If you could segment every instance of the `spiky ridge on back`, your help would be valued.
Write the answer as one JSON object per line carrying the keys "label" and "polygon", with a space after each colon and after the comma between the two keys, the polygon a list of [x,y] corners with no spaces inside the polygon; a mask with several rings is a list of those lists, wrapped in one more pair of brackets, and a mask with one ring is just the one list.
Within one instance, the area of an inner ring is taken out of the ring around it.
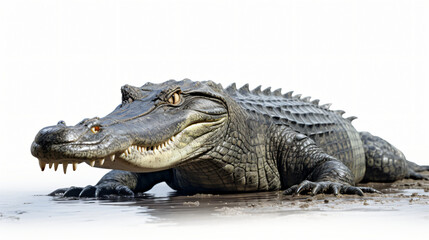
{"label": "spiky ridge on back", "polygon": [[333,111],[329,109],[330,104],[319,105],[319,99],[311,101],[310,97],[301,98],[301,94],[293,95],[293,91],[283,94],[280,88],[272,92],[270,86],[263,91],[260,86],[251,91],[247,83],[239,89],[236,88],[235,82],[224,90],[233,98],[246,110],[254,114],[260,114],[278,124],[286,125],[296,130],[309,136],[328,134],[334,130],[336,125],[341,125],[347,122],[351,122],[355,117],[344,119],[342,116],[345,112],[341,110]]}

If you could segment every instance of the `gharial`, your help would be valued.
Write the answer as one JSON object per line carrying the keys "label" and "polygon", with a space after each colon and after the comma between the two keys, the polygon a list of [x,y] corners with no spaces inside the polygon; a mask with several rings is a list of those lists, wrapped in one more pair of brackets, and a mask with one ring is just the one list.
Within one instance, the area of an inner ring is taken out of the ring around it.
{"label": "gharial", "polygon": [[78,164],[84,162],[94,167],[114,169],[108,173],[94,186],[62,188],[51,193],[79,197],[100,197],[108,195],[119,195],[132,196],[149,190],[156,184],[164,181],[172,188],[179,191],[197,193],[216,193],[285,190],[284,194],[314,194],[325,193],[362,195],[366,192],[377,192],[372,188],[355,186],[362,181],[393,181],[404,178],[429,179],[417,171],[429,170],[429,166],[423,166],[407,161],[403,153],[386,141],[367,132],[357,132],[350,122],[355,118],[342,118],[344,111],[331,111],[328,105],[320,105],[318,100],[311,101],[298,95],[293,96],[291,91],[283,95],[280,89],[273,91],[269,88],[262,91],[260,87],[250,91],[247,84],[239,89],[233,84],[225,89],[221,85],[210,81],[196,82],[187,79],[180,81],[170,80],[160,84],[147,83],[140,87],[122,86],[122,102],[113,112],[102,118],[85,119],[74,126],[67,126],[63,120],[56,125],[40,129],[31,147],[31,152],[38,159],[42,170],[48,165],[56,170],[61,163],[65,173],[69,163],[75,171]]}

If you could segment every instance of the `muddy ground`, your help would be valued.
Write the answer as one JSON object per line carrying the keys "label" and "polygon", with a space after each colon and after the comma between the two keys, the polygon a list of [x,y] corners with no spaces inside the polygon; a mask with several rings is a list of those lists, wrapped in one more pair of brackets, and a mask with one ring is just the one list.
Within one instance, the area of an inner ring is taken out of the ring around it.
{"label": "muddy ground", "polygon": [[[404,214],[416,212],[429,212],[429,181],[405,179],[391,183],[367,183],[358,185],[372,187],[382,192],[382,194],[375,193],[371,194],[367,193],[363,196],[322,194],[314,196],[303,195],[293,196],[286,196],[280,192],[269,192],[226,194],[217,195],[213,194],[177,195],[173,193],[165,197],[158,197],[151,195],[144,195],[136,201],[126,204],[130,206],[138,206],[145,209],[144,212],[149,212],[155,222],[191,223],[209,221],[217,217],[223,218],[258,217],[283,217],[296,214],[306,214],[310,212],[318,212],[373,211],[377,212],[388,211],[393,211]],[[429,171],[423,174],[429,175]]]}
{"label": "muddy ground", "polygon": [[[243,220],[269,218],[278,218],[289,220],[298,215],[305,217],[353,214],[387,218],[399,215],[418,219],[429,220],[429,181],[423,180],[419,181],[407,179],[390,183],[370,183],[362,184],[358,186],[370,186],[382,192],[382,194],[364,194],[366,196],[321,194],[314,196],[303,195],[293,196],[284,196],[281,191],[273,192],[244,193],[234,194],[210,194],[178,195],[164,184],[136,198],[83,199],[55,197],[40,195],[21,194],[20,197],[4,195],[9,198],[0,199],[0,223],[25,222],[30,224],[54,221],[59,224],[73,222],[111,222],[122,218],[124,223],[137,222],[143,224],[164,224],[183,225],[200,223],[205,224],[211,224],[220,220]],[[429,171],[423,174],[429,175]]]}

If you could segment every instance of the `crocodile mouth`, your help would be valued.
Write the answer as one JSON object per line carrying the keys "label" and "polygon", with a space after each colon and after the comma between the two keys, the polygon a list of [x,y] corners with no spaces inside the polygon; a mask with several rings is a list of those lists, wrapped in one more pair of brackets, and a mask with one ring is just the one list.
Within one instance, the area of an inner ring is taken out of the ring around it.
{"label": "crocodile mouth", "polygon": [[187,160],[205,144],[213,133],[210,129],[215,128],[224,122],[226,118],[224,117],[215,121],[195,123],[189,125],[176,134],[172,136],[168,139],[152,145],[133,144],[124,150],[118,151],[101,158],[87,159],[77,159],[73,158],[67,159],[53,159],[39,158],[39,166],[43,172],[47,166],[56,171],[61,163],[66,174],[69,163],[75,172],[79,163],[86,163],[92,167],[123,170],[137,172],[150,172],[164,170],[175,166]]}

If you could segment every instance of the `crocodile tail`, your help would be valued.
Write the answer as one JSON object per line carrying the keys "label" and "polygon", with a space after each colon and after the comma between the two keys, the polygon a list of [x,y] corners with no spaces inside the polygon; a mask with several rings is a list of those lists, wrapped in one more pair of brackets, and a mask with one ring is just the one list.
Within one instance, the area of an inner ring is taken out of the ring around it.
{"label": "crocodile tail", "polygon": [[416,172],[429,171],[429,165],[419,165],[413,162],[409,161],[407,161],[408,165],[408,167],[412,169],[412,170]]}

